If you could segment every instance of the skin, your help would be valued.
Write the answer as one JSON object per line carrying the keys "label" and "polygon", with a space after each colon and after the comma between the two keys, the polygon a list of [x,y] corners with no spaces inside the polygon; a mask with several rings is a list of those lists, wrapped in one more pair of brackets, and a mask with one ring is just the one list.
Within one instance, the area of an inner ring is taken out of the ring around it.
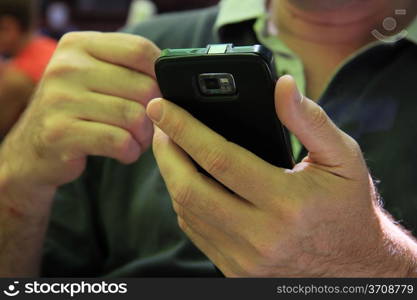
{"label": "skin", "polygon": [[[330,0],[313,1],[309,0],[277,0],[270,3],[269,8],[271,12],[271,27],[280,34],[280,38],[298,55],[303,62],[307,85],[306,95],[314,100],[318,100],[336,69],[350,56],[368,43],[375,41],[375,37],[370,33],[375,29],[388,36],[401,31],[417,16],[417,2],[412,0],[342,0],[338,1]],[[382,25],[385,17],[395,17],[398,23],[396,29],[392,32],[386,32]],[[404,16],[395,16],[394,9],[406,9],[408,13]]]}
{"label": "skin", "polygon": [[[36,86],[34,82],[24,74],[5,63],[2,64],[0,72],[0,107],[2,107],[0,114],[0,136],[4,136],[16,122],[20,115],[27,105],[31,96],[34,91]],[[25,32],[22,31],[18,23],[13,17],[4,16],[0,18],[0,54],[7,55],[16,55],[29,42],[33,35],[33,31]]]}
{"label": "skin", "polygon": [[[153,144],[154,153],[172,199],[180,227],[192,240],[216,265],[227,277],[316,277],[320,276],[391,277],[417,275],[417,245],[413,239],[394,225],[377,204],[377,195],[359,147],[355,141],[337,128],[318,105],[299,94],[291,77],[285,76],[280,79],[276,91],[276,102],[277,114],[282,121],[309,150],[308,156],[291,170],[280,169],[267,163],[241,147],[229,142],[206,127],[188,113],[166,100],[161,99],[153,100],[148,107],[148,113],[157,127]],[[197,171],[191,158],[199,164],[219,182],[212,180]]]}
{"label": "skin", "polygon": [[60,42],[57,50],[29,107],[12,131],[6,138],[0,149],[0,225],[0,277],[29,276],[38,276],[43,242],[52,204],[53,197],[58,187],[79,177],[85,168],[87,155],[94,155],[114,158],[125,164],[135,162],[151,143],[153,132],[153,127],[145,112],[145,107],[150,99],[160,96],[154,73],[154,62],[160,54],[160,50],[151,42],[142,38],[125,34],[105,34],[93,32],[67,34]]}
{"label": "skin", "polygon": [[[88,32],[67,34],[61,42],[28,109],[0,147],[0,277],[38,276],[44,237],[55,192],[59,186],[74,180],[84,171],[87,155],[111,157],[123,163],[133,163],[152,142],[153,128],[145,110],[156,126],[153,142],[154,153],[172,198],[180,226],[202,251],[228,276],[415,276],[417,252],[415,241],[391,221],[378,206],[376,193],[357,143],[337,128],[318,105],[299,94],[291,77],[281,77],[276,90],[276,108],[282,121],[310,151],[308,156],[292,170],[284,170],[268,164],[247,151],[223,139],[178,107],[166,100],[149,100],[160,97],[153,66],[161,51],[148,40],[131,35]],[[194,159],[229,190],[196,171],[188,155]]]}
{"label": "skin", "polygon": [[[280,169],[266,163],[245,150],[225,140],[200,123],[187,113],[166,100],[153,100],[148,107],[148,113],[156,126],[153,148],[158,164],[172,198],[180,227],[226,276],[235,277],[247,276],[274,277],[288,276],[301,277],[332,276],[378,276],[382,277],[417,276],[417,243],[411,236],[393,223],[378,205],[378,197],[357,143],[337,128],[314,102],[300,95],[292,78],[283,76],[277,84],[276,95],[277,116],[310,152],[306,158],[291,170]],[[317,96],[321,93],[326,79],[347,56],[368,43],[370,32],[387,12],[393,9],[391,1],[329,1],[287,1],[283,0],[270,3],[275,14],[273,20],[279,28],[283,38],[302,58],[306,66],[309,94]],[[228,189],[199,173],[195,168],[190,158],[194,160]],[[412,6],[402,6],[413,10]]]}

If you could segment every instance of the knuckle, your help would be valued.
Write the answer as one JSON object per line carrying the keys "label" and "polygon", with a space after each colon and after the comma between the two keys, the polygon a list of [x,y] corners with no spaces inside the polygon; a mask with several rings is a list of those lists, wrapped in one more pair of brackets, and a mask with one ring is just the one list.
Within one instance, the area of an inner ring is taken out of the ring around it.
{"label": "knuckle", "polygon": [[350,151],[353,157],[360,159],[362,159],[362,150],[358,142],[353,138],[348,135],[346,135],[348,138],[348,143]]}
{"label": "knuckle", "polygon": [[185,221],[181,216],[178,216],[177,219],[178,225],[180,229],[184,232],[187,232],[189,229],[188,225]]}
{"label": "knuckle", "polygon": [[[281,241],[287,240],[288,233],[288,229],[294,224],[288,225],[287,220],[281,220],[281,218],[285,218],[288,216],[276,215],[272,217],[264,216],[259,225],[262,230],[251,234],[245,234],[244,239],[247,243],[252,249],[255,254],[253,258],[259,265],[264,265],[264,263],[269,262],[277,261],[277,257],[283,252],[280,249]],[[267,227],[267,231],[263,230]],[[281,221],[277,221],[278,218]],[[299,226],[299,223],[295,224]]]}
{"label": "knuckle", "polygon": [[227,172],[230,168],[230,164],[231,164],[229,157],[226,155],[225,150],[221,147],[215,147],[209,150],[204,149],[204,151],[207,151],[207,154],[205,155],[204,164],[206,168],[207,172],[215,176],[220,176]]}
{"label": "knuckle", "polygon": [[149,47],[149,42],[146,38],[139,36],[138,35],[135,39],[135,42],[130,45],[134,48],[131,49],[134,49],[138,51],[137,53],[142,53],[145,48]]}
{"label": "knuckle", "polygon": [[143,150],[144,151],[145,151],[152,145],[152,141],[154,132],[153,124],[152,123],[147,117],[148,116],[144,116],[143,121],[140,126],[139,128],[140,128],[138,135],[138,141]]}
{"label": "knuckle", "polygon": [[50,152],[51,147],[56,146],[65,137],[68,130],[68,124],[64,120],[64,118],[55,116],[49,116],[42,120],[37,127],[37,129],[33,135],[33,151],[37,158],[41,159],[45,158],[48,152]]}
{"label": "knuckle", "polygon": [[43,93],[42,103],[43,103],[45,107],[58,109],[61,107],[61,104],[66,104],[74,100],[73,99],[66,91],[62,89],[58,89],[52,90],[50,89],[49,91],[45,91],[45,93]]}
{"label": "knuckle", "polygon": [[132,64],[140,68],[146,73],[150,74],[154,73],[154,61],[158,57],[160,53],[155,45],[149,40],[143,37],[137,36],[127,46],[127,52],[129,57]]}
{"label": "knuckle", "polygon": [[265,241],[262,240],[257,242],[254,246],[257,254],[261,261],[274,261],[277,252],[274,246],[269,240]]}
{"label": "knuckle", "polygon": [[172,205],[176,214],[177,214],[177,216],[184,220],[185,218],[185,212],[184,207],[180,205],[174,201],[173,200],[173,204]]}
{"label": "knuckle", "polygon": [[[184,133],[187,127],[187,123],[184,119],[178,118],[172,118],[169,122],[168,124],[161,124],[164,126],[168,128],[171,137],[175,142],[180,143],[183,141],[184,137]],[[161,122],[162,123],[164,122],[164,118]]]}
{"label": "knuckle", "polygon": [[33,148],[33,152],[38,159],[42,159],[45,158],[47,146],[46,146],[41,134],[36,134],[35,136],[34,134]]}
{"label": "knuckle", "polygon": [[[302,200],[298,200],[292,197],[278,199],[280,203],[279,207],[274,208],[274,214],[279,218],[274,218],[270,220],[265,220],[267,228],[282,228],[284,223],[286,225],[283,227],[292,226],[298,226],[303,223],[306,208],[314,202],[314,198],[308,188],[306,192],[300,191],[298,195],[302,195]],[[305,184],[309,184],[308,182]]]}
{"label": "knuckle", "polygon": [[140,65],[145,59],[145,55],[147,47],[144,38],[138,37],[136,38],[135,38],[133,42],[128,45],[128,52],[131,57],[131,61],[135,63],[136,65]]}
{"label": "knuckle", "polygon": [[174,201],[172,201],[172,207],[174,211],[177,215],[177,216],[181,216],[179,215],[180,211],[179,204]]}
{"label": "knuckle", "polygon": [[[341,144],[343,148],[344,158],[349,160],[352,165],[357,165],[359,162],[362,166],[363,164],[366,168],[366,164],[364,160],[364,156],[361,147],[357,141],[346,133],[339,129],[340,132],[342,136],[341,139]],[[355,168],[358,169],[360,168]]]}
{"label": "knuckle", "polygon": [[[161,91],[159,90],[159,86],[157,82],[152,78],[145,76],[140,79],[140,81],[132,87],[132,93],[133,99],[134,99],[140,103],[145,106],[153,99],[162,97]],[[137,73],[136,72],[133,77],[137,77]]]}
{"label": "knuckle", "polygon": [[141,132],[141,137],[144,138],[145,132],[148,127],[152,129],[153,128],[146,114],[146,112],[142,107],[137,113],[136,117],[133,123],[135,127],[142,131]]}
{"label": "knuckle", "polygon": [[152,143],[154,132],[154,128],[152,123],[149,118],[145,115],[143,118],[139,128],[140,128],[139,136],[138,139],[143,149],[147,149]]}
{"label": "knuckle", "polygon": [[107,138],[109,142],[112,146],[113,151],[116,153],[122,154],[122,155],[127,153],[130,151],[130,147],[133,139],[130,134],[126,132],[123,132],[118,135],[119,136],[109,135]]}
{"label": "knuckle", "polygon": [[182,183],[178,183],[180,184],[173,184],[171,187],[171,193],[172,199],[175,203],[179,205],[178,209],[179,211],[183,208],[181,207],[186,207],[191,200],[193,196],[192,190],[190,185]]}
{"label": "knuckle", "polygon": [[48,67],[45,72],[44,78],[49,80],[52,79],[59,78],[70,75],[75,74],[84,74],[91,69],[92,69],[86,61],[87,60],[72,56],[69,60],[69,55],[57,54],[53,59]]}
{"label": "knuckle", "polygon": [[[85,78],[86,75],[92,76],[96,76],[99,66],[94,59],[91,59],[90,55],[84,50],[79,49],[75,51],[73,45],[70,50],[69,46],[60,46],[56,51],[44,73],[43,78],[48,79],[60,78],[60,77],[73,75],[80,76],[80,78]],[[64,44],[75,44],[75,42],[67,42]],[[81,42],[81,39],[78,39],[77,45]],[[77,39],[75,38],[71,38],[70,40]]]}
{"label": "knuckle", "polygon": [[59,42],[59,43],[58,47],[61,48],[78,46],[86,40],[93,33],[89,32],[71,32],[64,35],[63,35]]}
{"label": "knuckle", "polygon": [[115,134],[114,132],[110,132],[104,131],[101,135],[99,140],[100,142],[100,146],[98,146],[99,148],[102,144],[106,149],[108,149],[112,152],[118,152],[122,149],[124,142],[125,137],[124,134],[119,134],[121,133]]}
{"label": "knuckle", "polygon": [[150,96],[155,97],[153,96],[157,97],[154,95],[159,95],[160,93],[159,85],[157,81],[153,79],[151,79],[151,81],[149,85],[150,86],[149,88],[150,92]]}
{"label": "knuckle", "polygon": [[62,65],[61,60],[57,55],[51,62],[49,66],[47,68],[43,77],[44,77],[45,80],[49,80],[61,77],[63,75],[69,73],[67,72],[71,72],[70,68],[74,67],[70,65]]}
{"label": "knuckle", "polygon": [[62,138],[64,138],[68,130],[68,126],[67,122],[64,121],[64,118],[62,118],[54,116],[55,117],[49,117],[44,120],[42,131],[40,137],[42,144],[47,145],[45,146],[50,145],[58,143]]}
{"label": "knuckle", "polygon": [[144,122],[145,114],[144,108],[139,104],[132,101],[127,101],[121,105],[119,109],[122,120],[123,126],[128,129],[132,129],[141,128],[142,123]]}
{"label": "knuckle", "polygon": [[141,92],[142,96],[144,99],[146,103],[152,99],[162,96],[161,95],[158,84],[154,79],[150,79],[149,82],[146,82],[146,86]]}
{"label": "knuckle", "polygon": [[311,119],[311,125],[312,129],[318,129],[323,128],[328,121],[328,118],[326,113],[322,107],[321,106],[317,106],[317,108],[313,110],[313,111]]}
{"label": "knuckle", "polygon": [[100,145],[96,145],[99,147],[98,152],[110,157],[114,158],[118,160],[124,164],[129,164],[134,162],[140,157],[141,153],[141,149],[129,132],[123,131],[115,133],[113,132],[103,133],[102,137],[100,140]]}
{"label": "knuckle", "polygon": [[138,35],[130,45],[131,49],[131,53],[140,59],[144,54],[147,51],[151,49],[152,45],[153,45],[151,41],[143,37],[139,36]]}

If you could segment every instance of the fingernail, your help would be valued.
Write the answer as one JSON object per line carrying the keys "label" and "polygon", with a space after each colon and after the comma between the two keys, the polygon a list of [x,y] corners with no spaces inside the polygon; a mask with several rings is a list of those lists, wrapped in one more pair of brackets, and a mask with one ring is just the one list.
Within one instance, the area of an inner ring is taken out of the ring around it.
{"label": "fingernail", "polygon": [[147,114],[155,123],[159,123],[161,121],[163,113],[163,109],[162,100],[160,99],[154,99],[156,100],[152,100],[148,105],[147,110]]}

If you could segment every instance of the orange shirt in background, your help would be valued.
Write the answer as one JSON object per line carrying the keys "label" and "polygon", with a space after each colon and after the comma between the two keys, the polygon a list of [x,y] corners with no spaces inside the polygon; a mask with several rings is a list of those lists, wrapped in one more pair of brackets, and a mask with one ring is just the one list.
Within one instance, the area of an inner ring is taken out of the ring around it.
{"label": "orange shirt in background", "polygon": [[10,61],[11,66],[20,71],[29,77],[33,82],[37,84],[40,80],[57,46],[57,42],[54,40],[47,37],[40,36],[36,36],[29,43],[22,51]]}

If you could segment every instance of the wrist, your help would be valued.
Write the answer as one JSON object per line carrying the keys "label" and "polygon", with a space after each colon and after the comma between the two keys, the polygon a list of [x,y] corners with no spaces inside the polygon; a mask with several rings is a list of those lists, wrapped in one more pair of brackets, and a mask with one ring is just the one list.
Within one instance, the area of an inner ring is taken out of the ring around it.
{"label": "wrist", "polygon": [[56,188],[45,186],[33,186],[28,181],[11,171],[5,163],[0,163],[0,211],[8,213],[15,217],[37,217],[48,216],[49,214]]}
{"label": "wrist", "polygon": [[414,237],[399,225],[397,225],[393,219],[382,210],[378,212],[383,235],[383,252],[385,255],[385,269],[388,276],[395,277],[417,277],[417,243]]}
{"label": "wrist", "polygon": [[417,277],[417,244],[413,237],[393,221],[391,217],[387,214],[379,207],[375,206],[373,221],[369,224],[368,231],[358,238],[350,237],[348,242],[342,249],[338,258],[323,262],[316,268],[329,277],[363,277],[390,278],[413,277]]}
{"label": "wrist", "polygon": [[41,263],[42,251],[45,237],[49,222],[50,212],[54,190],[49,188],[38,188],[32,187],[16,174],[14,174],[5,167],[6,164],[0,160],[0,277],[19,277],[38,276]]}

